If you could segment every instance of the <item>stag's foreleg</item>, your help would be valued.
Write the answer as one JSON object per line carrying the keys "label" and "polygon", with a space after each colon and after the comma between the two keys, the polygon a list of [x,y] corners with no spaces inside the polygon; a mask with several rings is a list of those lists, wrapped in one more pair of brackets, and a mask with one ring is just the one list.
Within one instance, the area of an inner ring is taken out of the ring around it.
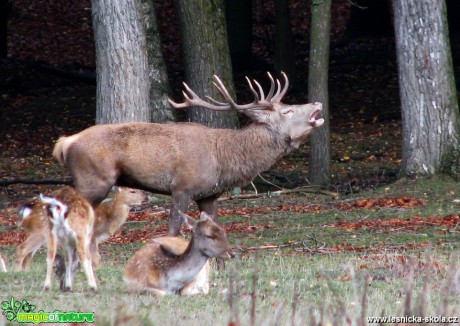
{"label": "stag's foreleg", "polygon": [[220,195],[221,194],[217,195],[216,195],[198,200],[196,202],[201,213],[201,211],[203,211],[212,217],[213,221],[218,224],[218,216],[217,209],[218,207],[217,200]]}
{"label": "stag's foreleg", "polygon": [[173,236],[177,236],[180,234],[180,230],[183,220],[178,211],[186,212],[192,200],[190,195],[187,192],[181,191],[179,192],[174,192],[172,195],[172,207],[170,213],[169,227],[168,231],[168,235]]}

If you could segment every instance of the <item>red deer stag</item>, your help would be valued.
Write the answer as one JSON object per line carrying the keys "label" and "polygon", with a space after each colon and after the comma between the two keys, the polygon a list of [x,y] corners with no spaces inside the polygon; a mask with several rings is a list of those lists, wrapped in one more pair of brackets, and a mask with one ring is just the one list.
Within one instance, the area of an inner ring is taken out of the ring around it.
{"label": "red deer stag", "polygon": [[219,78],[215,76],[215,85],[224,98],[226,102],[220,102],[208,97],[208,101],[202,100],[185,84],[185,103],[176,103],[169,99],[170,104],[177,109],[197,106],[214,110],[236,110],[245,114],[252,120],[251,124],[239,130],[227,129],[215,129],[193,123],[162,124],[150,123],[125,123],[93,126],[75,135],[60,138],[54,148],[53,155],[60,163],[68,168],[74,180],[75,186],[94,207],[98,205],[114,184],[147,190],[151,192],[172,195],[172,205],[169,224],[169,235],[179,235],[182,221],[178,211],[186,211],[191,201],[195,201],[201,211],[205,211],[217,222],[217,198],[224,192],[237,186],[245,185],[261,172],[270,168],[284,154],[299,146],[315,128],[321,126],[325,120],[318,118],[322,108],[321,102],[299,105],[289,105],[281,103],[289,85],[287,76],[283,73],[285,84],[282,89],[279,80],[274,80],[270,74],[271,87],[267,97],[258,82],[254,80],[254,84],[259,88],[260,95],[255,90],[252,82],[248,79],[249,86],[254,96],[253,103],[241,105],[236,104]]}

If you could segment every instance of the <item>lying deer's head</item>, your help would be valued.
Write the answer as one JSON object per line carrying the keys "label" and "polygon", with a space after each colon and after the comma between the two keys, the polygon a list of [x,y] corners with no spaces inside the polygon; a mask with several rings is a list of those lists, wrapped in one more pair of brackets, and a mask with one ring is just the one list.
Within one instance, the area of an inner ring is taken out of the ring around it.
{"label": "lying deer's head", "polygon": [[230,258],[232,256],[230,247],[227,241],[227,238],[225,230],[215,223],[209,215],[202,211],[198,221],[187,215],[181,212],[179,212],[185,223],[193,232],[193,239],[194,243],[203,255],[210,257]]}

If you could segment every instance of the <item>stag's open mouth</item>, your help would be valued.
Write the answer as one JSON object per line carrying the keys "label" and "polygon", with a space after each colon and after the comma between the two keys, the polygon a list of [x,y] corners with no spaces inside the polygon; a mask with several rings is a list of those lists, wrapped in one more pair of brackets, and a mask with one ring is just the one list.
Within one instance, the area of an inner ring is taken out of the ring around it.
{"label": "stag's open mouth", "polygon": [[317,117],[320,113],[322,109],[322,107],[320,103],[318,103],[318,105],[319,107],[313,111],[308,120],[308,123],[313,127],[317,127],[321,126],[324,122],[324,119],[322,118],[317,119]]}

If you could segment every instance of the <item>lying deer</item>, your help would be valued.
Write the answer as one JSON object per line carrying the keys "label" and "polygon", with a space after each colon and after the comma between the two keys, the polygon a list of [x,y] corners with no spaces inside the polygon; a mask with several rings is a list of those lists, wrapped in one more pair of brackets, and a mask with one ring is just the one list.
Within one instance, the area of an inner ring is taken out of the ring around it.
{"label": "lying deer", "polygon": [[[98,249],[98,245],[109,237],[118,230],[128,217],[130,206],[139,204],[145,199],[145,195],[141,191],[134,189],[120,187],[116,189],[112,199],[109,201],[101,203],[95,211],[95,218],[93,234],[90,247],[93,267],[99,267],[101,259]],[[23,204],[19,211],[19,214],[21,218],[17,224],[25,229],[26,237],[24,242],[18,246],[16,257],[16,270],[25,270],[29,268],[32,258],[35,253],[46,241],[45,233],[48,232],[46,228],[47,212],[46,206],[36,197],[34,200]],[[58,270],[57,273],[63,273]]]}
{"label": "lying deer", "polygon": [[190,242],[184,239],[169,236],[154,239],[135,253],[128,262],[125,270],[124,281],[130,291],[145,292],[157,295],[174,294],[186,294],[209,293],[209,273],[210,269],[209,258],[214,257],[228,258],[230,249],[224,229],[219,226],[203,211],[199,221],[179,212],[185,223],[193,232]]}
{"label": "lying deer", "polygon": [[[222,193],[235,187],[247,184],[260,173],[268,169],[286,153],[298,147],[316,127],[321,126],[325,120],[317,118],[322,109],[321,103],[297,105],[286,105],[281,102],[289,86],[288,78],[283,74],[285,81],[284,87],[268,73],[272,86],[266,97],[260,83],[247,79],[255,100],[251,103],[242,105],[236,104],[219,78],[215,76],[215,85],[226,101],[220,102],[208,97],[208,101],[202,100],[185,84],[185,103],[168,102],[174,107],[178,109],[196,106],[213,110],[235,110],[249,117],[252,123],[241,129],[213,129],[196,123],[159,124],[153,123],[124,123],[93,126],[75,135],[60,138],[54,147],[53,155],[61,165],[66,166],[72,175],[76,187],[95,208],[103,200],[114,184],[146,190],[151,192],[172,195],[172,206],[170,214],[169,235],[179,235],[182,221],[178,211],[185,211],[192,201],[196,202],[200,210],[205,212],[217,222],[217,199]],[[253,83],[259,88],[259,94],[254,90]]]}
{"label": "lying deer", "polygon": [[145,200],[146,196],[142,191],[135,189],[120,187],[118,187],[115,192],[111,200],[100,204],[95,211],[96,220],[95,221],[94,230],[91,242],[91,253],[93,265],[95,267],[99,267],[101,263],[101,257],[98,248],[99,244],[105,241],[117,231],[125,222],[128,216],[131,206],[135,205],[139,205]]}
{"label": "lying deer", "polygon": [[[44,286],[45,290],[50,289],[53,265],[55,260],[58,244],[62,246],[65,257],[65,277],[63,289],[69,291],[72,287],[72,282],[73,278],[72,271],[75,265],[75,260],[78,258],[87,277],[88,284],[92,290],[96,290],[97,286],[92,267],[89,247],[93,230],[94,218],[94,212],[90,204],[76,191],[72,187],[66,186],[54,192],[52,196],[41,196],[35,201],[30,202],[21,208],[20,213],[24,220],[32,213],[42,210],[41,228],[41,234],[45,239],[47,247],[47,265],[46,276]],[[20,266],[24,266],[23,262]]]}

